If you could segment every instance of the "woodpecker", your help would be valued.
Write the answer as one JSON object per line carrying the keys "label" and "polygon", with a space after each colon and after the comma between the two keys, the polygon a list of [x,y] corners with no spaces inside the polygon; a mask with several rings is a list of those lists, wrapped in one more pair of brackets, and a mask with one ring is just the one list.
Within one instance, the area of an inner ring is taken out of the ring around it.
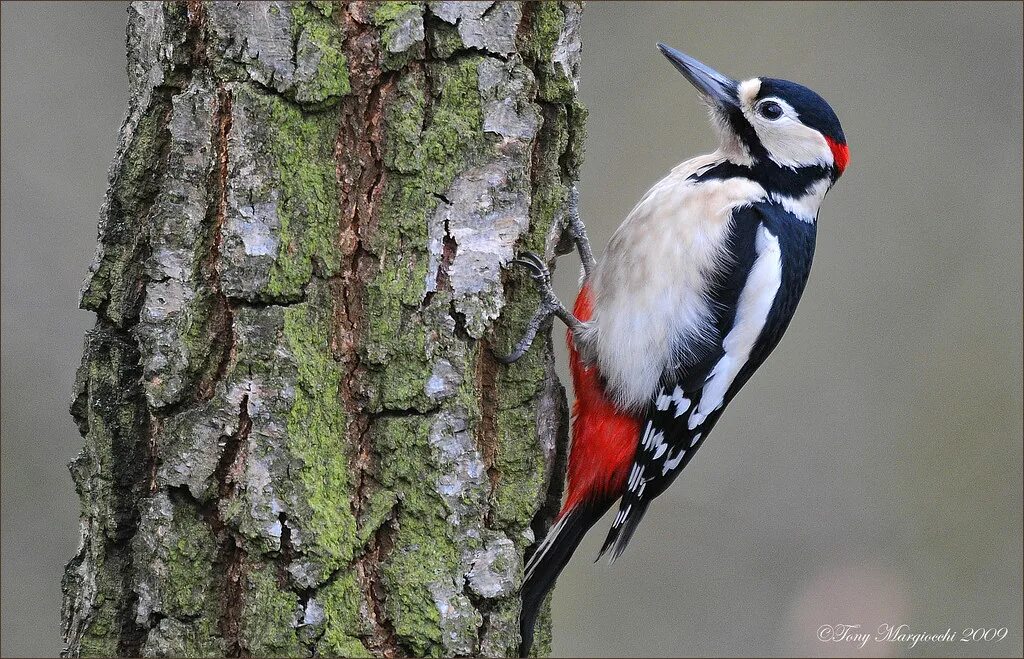
{"label": "woodpecker", "polygon": [[647,192],[617,229],[600,260],[595,260],[577,211],[574,190],[568,226],[584,263],[582,284],[572,314],[554,296],[545,262],[535,254],[525,253],[514,261],[530,269],[542,295],[542,305],[524,337],[503,361],[511,363],[525,353],[542,323],[553,314],[565,321],[575,399],[565,502],[548,533],[526,564],[521,622],[524,654],[530,649],[538,607],[590,527],[618,500],[619,508],[600,553],[614,561],[625,549],[652,500],[663,492],[694,457],[728,404],[781,340],[806,284],[814,251],[817,213],[823,198],[847,166],[849,155],[844,134],[835,112],[816,92],[794,82],[766,77],[736,81],[667,45],[657,44],[662,53],[704,97],[721,142],[716,152],[683,162]]}

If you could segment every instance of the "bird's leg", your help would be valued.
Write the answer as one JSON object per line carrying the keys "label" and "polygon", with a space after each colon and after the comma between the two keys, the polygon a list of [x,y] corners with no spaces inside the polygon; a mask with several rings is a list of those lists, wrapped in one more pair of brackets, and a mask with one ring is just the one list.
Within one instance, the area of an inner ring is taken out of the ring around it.
{"label": "bird's leg", "polygon": [[[553,315],[560,318],[573,332],[576,345],[581,348],[585,345],[583,331],[586,327],[564,307],[553,291],[550,273],[542,258],[531,252],[525,252],[512,262],[529,269],[541,295],[541,305],[527,325],[526,331],[509,355],[495,357],[503,363],[511,364],[523,356],[529,349],[537,334],[546,324]],[[565,226],[573,240],[582,262],[585,280],[589,278],[595,266],[596,262],[585,228],[579,213],[579,190],[574,184],[570,189],[568,203],[568,215]]]}
{"label": "bird's leg", "polygon": [[549,320],[552,316],[558,317],[573,331],[574,335],[579,335],[584,329],[584,324],[573,316],[558,299],[551,285],[551,275],[542,258],[535,253],[526,251],[511,262],[527,268],[537,285],[541,298],[541,304],[527,325],[527,331],[508,355],[494,355],[501,363],[510,364],[518,360],[528,351],[538,332]]}
{"label": "bird's leg", "polygon": [[585,278],[589,279],[596,262],[585,228],[579,213],[579,192],[575,183],[570,189],[568,205],[569,209],[566,227],[573,238],[583,266]]}

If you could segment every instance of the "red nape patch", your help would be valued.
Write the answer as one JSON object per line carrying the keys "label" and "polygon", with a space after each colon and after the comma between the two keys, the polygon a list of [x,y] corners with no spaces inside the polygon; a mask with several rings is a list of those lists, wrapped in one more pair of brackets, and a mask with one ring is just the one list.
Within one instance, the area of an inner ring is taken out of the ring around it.
{"label": "red nape patch", "polygon": [[846,168],[849,161],[849,150],[847,145],[836,141],[828,137],[825,137],[834,157],[834,162],[840,174],[842,174]]}

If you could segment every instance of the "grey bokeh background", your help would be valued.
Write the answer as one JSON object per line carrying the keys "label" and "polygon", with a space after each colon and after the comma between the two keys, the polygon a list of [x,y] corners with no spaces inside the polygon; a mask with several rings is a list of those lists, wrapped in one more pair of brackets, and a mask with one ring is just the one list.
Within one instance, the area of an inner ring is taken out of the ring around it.
{"label": "grey bokeh background", "polygon": [[[591,112],[582,187],[584,218],[599,249],[645,189],[682,159],[713,149],[713,137],[693,91],[653,48],[662,39],[736,77],[772,75],[806,83],[831,101],[844,124],[852,152],[850,169],[826,201],[820,217],[818,258],[803,303],[782,345],[739,396],[686,474],[653,507],[627,554],[616,565],[592,564],[604,529],[595,529],[561,579],[554,598],[557,655],[833,654],[854,655],[1020,655],[1022,651],[1022,4],[650,4],[590,3],[584,17],[583,97]],[[75,309],[78,290],[93,255],[96,222],[126,100],[123,4],[4,4],[2,10],[2,598],[3,656],[59,652],[59,578],[78,541],[77,503],[65,465],[80,448],[79,436],[66,409],[90,314]],[[847,622],[873,632],[883,621],[930,633],[1007,626],[1009,636],[1000,642],[832,644],[816,640],[819,626]],[[556,275],[563,300],[573,297],[577,264],[567,257]]]}

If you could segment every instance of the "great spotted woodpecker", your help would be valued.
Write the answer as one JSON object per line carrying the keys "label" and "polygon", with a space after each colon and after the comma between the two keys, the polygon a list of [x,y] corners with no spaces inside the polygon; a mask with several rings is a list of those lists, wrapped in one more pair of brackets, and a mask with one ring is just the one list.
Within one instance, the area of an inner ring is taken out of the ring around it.
{"label": "great spotted woodpecker", "polygon": [[572,315],[554,297],[545,263],[536,255],[525,253],[516,261],[532,270],[544,300],[525,337],[503,361],[513,362],[527,350],[537,330],[552,313],[568,324],[567,338],[575,396],[567,493],[562,510],[526,565],[521,623],[524,653],[530,649],[537,608],[589,528],[619,499],[619,509],[602,548],[614,560],[622,553],[652,500],[662,493],[693,458],[727,405],[777,345],[792,318],[811,269],[819,204],[847,166],[848,152],[842,128],[832,108],[814,91],[793,82],[766,77],[736,82],[675,49],[659,43],[660,52],[702,93],[721,139],[718,151],[681,163],[645,194],[615,233],[600,261],[594,261],[579,215],[571,212],[569,226],[583,260],[584,276]]}

